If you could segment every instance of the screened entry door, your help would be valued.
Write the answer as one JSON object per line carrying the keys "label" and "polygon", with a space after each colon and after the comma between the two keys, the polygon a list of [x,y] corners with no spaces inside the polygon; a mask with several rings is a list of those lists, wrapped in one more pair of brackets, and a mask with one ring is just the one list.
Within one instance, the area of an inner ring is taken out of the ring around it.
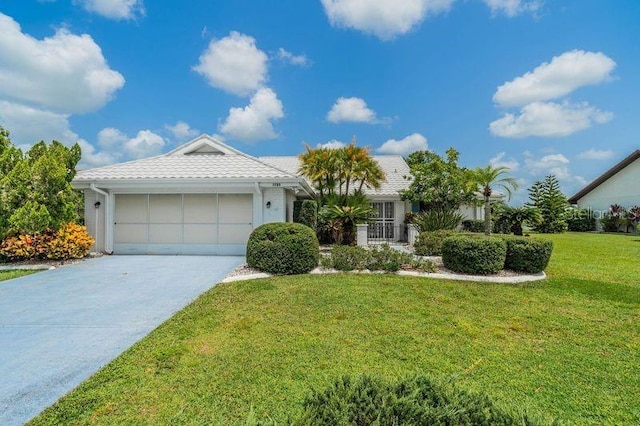
{"label": "screened entry door", "polygon": [[368,236],[369,240],[390,241],[397,240],[395,233],[395,227],[394,202],[374,202],[370,204],[376,213],[376,218],[374,224],[369,227]]}

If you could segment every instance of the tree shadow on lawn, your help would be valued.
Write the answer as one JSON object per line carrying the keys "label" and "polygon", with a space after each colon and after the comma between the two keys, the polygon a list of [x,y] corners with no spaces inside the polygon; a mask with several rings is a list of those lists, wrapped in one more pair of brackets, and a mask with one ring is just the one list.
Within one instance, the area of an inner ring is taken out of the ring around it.
{"label": "tree shadow on lawn", "polygon": [[566,279],[560,283],[556,282],[555,288],[565,294],[578,293],[589,297],[593,299],[604,300],[614,302],[640,305],[640,289],[623,284],[605,282],[579,279]]}

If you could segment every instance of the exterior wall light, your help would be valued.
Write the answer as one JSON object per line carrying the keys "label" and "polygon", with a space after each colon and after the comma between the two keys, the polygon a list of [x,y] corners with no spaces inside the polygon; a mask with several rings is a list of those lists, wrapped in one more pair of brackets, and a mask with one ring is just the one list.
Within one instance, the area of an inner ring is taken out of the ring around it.
{"label": "exterior wall light", "polygon": [[100,201],[96,201],[94,204],[94,206],[97,210],[100,207],[101,203]]}
{"label": "exterior wall light", "polygon": [[268,201],[266,204],[266,208],[269,209],[271,206],[271,201]]}

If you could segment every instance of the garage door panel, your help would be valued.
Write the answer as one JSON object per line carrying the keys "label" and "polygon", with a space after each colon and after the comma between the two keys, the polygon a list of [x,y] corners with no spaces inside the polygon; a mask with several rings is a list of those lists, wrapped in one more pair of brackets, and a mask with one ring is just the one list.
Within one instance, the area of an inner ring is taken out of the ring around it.
{"label": "garage door panel", "polygon": [[247,241],[253,229],[251,224],[228,224],[226,225],[220,225],[219,230],[219,244],[246,244]]}
{"label": "garage door panel", "polygon": [[184,223],[201,224],[212,224],[217,222],[218,217],[217,194],[184,194]]}
{"label": "garage door panel", "polygon": [[149,224],[149,244],[182,244],[182,224]]}
{"label": "garage door panel", "polygon": [[148,211],[148,195],[132,195],[124,194],[116,196],[115,217],[115,223],[146,223],[148,219],[147,211]]}
{"label": "garage door panel", "polygon": [[184,244],[217,244],[218,240],[217,229],[217,225],[205,224],[184,224]]}
{"label": "garage door panel", "polygon": [[232,224],[251,224],[253,221],[253,204],[252,195],[244,194],[221,194],[219,197],[219,221],[221,225]]}
{"label": "garage door panel", "polygon": [[115,227],[115,242],[125,244],[146,244],[148,239],[148,228],[146,224],[124,224],[118,223]]}
{"label": "garage door panel", "polygon": [[150,223],[162,224],[166,223],[173,224],[179,224],[183,222],[182,213],[182,196],[179,194],[174,194],[170,195],[149,195],[149,217]]}

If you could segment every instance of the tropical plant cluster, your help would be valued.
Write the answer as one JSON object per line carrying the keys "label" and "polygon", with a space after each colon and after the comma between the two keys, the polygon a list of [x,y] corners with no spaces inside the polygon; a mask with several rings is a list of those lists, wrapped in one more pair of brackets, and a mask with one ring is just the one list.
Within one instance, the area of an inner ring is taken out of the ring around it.
{"label": "tropical plant cluster", "polygon": [[402,269],[409,269],[424,272],[435,272],[437,267],[430,261],[416,259],[411,253],[403,253],[390,247],[387,243],[382,245],[369,247],[336,245],[332,248],[330,253],[322,257],[320,264],[325,268],[343,271],[364,270],[375,271],[396,272]]}
{"label": "tropical plant cluster", "polygon": [[319,259],[319,244],[315,232],[307,226],[297,223],[269,223],[260,226],[253,230],[247,243],[246,258],[249,266],[271,274],[282,275],[289,275],[306,273],[317,267]]}
{"label": "tropical plant cluster", "polygon": [[298,425],[432,425],[436,426],[455,425],[520,425],[553,424],[549,419],[541,420],[529,414],[509,412],[495,404],[486,394],[469,392],[456,387],[453,382],[436,382],[424,376],[419,375],[398,380],[388,380],[363,376],[353,379],[347,376],[338,379],[325,389],[320,391],[315,390],[303,402],[303,414],[291,424]]}
{"label": "tropical plant cluster", "polygon": [[358,147],[353,140],[349,145],[336,149],[322,147],[316,148],[306,147],[306,151],[299,156],[301,165],[299,172],[311,181],[318,193],[318,216],[316,231],[323,242],[331,242],[341,244],[355,244],[356,230],[356,225],[362,223],[369,223],[376,215],[370,205],[370,201],[363,193],[365,188],[379,188],[386,177],[381,167],[364,147]]}
{"label": "tropical plant cluster", "polygon": [[442,245],[442,259],[445,267],[456,272],[483,275],[495,274],[505,268],[516,272],[529,273],[540,273],[547,267],[553,250],[553,245],[551,241],[533,238],[509,236],[503,237],[491,237],[459,234],[445,239]]}
{"label": "tropical plant cluster", "polygon": [[25,234],[7,237],[0,244],[0,259],[12,261],[17,261],[35,259],[52,259],[61,260],[82,258],[88,255],[94,243],[94,239],[90,236],[85,227],[74,223],[68,223],[56,231],[49,230],[41,233]]}
{"label": "tropical plant cluster", "polygon": [[617,204],[614,204],[609,207],[609,211],[605,213],[601,219],[600,219],[603,231],[608,232],[624,232],[628,233],[636,229],[640,224],[640,206],[634,206],[629,209],[627,209]]}

